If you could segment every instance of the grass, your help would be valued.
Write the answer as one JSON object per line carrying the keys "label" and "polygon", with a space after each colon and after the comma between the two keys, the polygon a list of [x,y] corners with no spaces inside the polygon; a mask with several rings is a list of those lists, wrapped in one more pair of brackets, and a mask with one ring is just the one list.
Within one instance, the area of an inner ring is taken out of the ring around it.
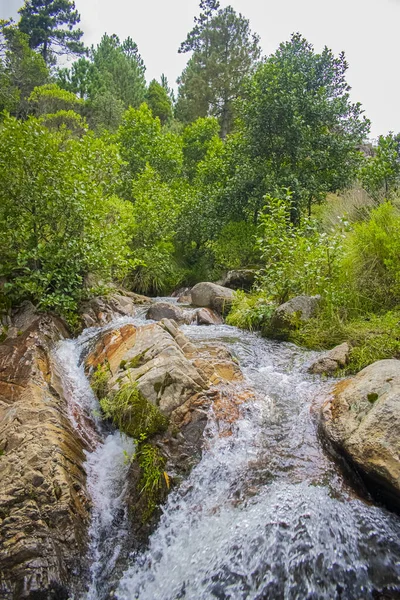
{"label": "grass", "polygon": [[165,431],[168,425],[168,420],[160,411],[157,407],[152,404],[140,393],[135,382],[123,385],[115,394],[103,397],[100,402],[105,418],[111,419],[115,426],[119,428],[122,432],[138,440],[143,440],[161,431]]}
{"label": "grass", "polygon": [[379,314],[371,314],[345,321],[337,315],[329,316],[323,312],[318,318],[312,319],[290,334],[290,341],[307,348],[320,350],[331,348],[346,341],[350,344],[351,348],[349,363],[342,373],[346,375],[356,373],[375,361],[392,358],[400,358],[400,307],[390,311]]}

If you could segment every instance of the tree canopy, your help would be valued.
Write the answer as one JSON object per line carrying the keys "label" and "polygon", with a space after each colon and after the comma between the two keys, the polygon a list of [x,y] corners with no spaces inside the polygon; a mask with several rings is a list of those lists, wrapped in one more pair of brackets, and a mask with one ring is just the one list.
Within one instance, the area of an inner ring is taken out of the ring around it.
{"label": "tree canopy", "polygon": [[46,63],[52,63],[55,56],[66,54],[82,54],[86,50],[81,39],[83,31],[76,27],[80,21],[80,16],[75,7],[75,3],[70,0],[26,0],[24,6],[19,10],[20,18],[18,25],[20,31],[29,36],[29,44],[32,49],[39,51]]}

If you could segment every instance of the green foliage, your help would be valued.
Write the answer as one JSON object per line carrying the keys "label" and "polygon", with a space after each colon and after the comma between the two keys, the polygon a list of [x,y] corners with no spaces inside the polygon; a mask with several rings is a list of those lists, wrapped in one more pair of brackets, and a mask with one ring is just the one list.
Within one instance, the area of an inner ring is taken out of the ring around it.
{"label": "green foliage", "polygon": [[118,140],[121,146],[121,152],[123,159],[127,162],[126,175],[125,194],[131,198],[130,188],[134,179],[145,170],[147,163],[157,172],[163,181],[171,181],[181,173],[183,160],[182,153],[182,143],[179,137],[162,129],[159,118],[154,118],[150,109],[146,104],[142,104],[139,109],[129,108],[124,115],[123,120],[118,132]]}
{"label": "green foliage", "polygon": [[189,179],[193,180],[197,172],[197,167],[206,157],[209,151],[216,142],[216,138],[219,132],[219,126],[218,121],[214,118],[208,117],[206,118],[199,118],[194,122],[185,127],[183,131],[183,148],[184,170]]}
{"label": "green foliage", "polygon": [[151,110],[154,117],[158,117],[162,125],[172,119],[173,113],[172,102],[167,90],[154,79],[150,83],[146,95],[146,102]]}
{"label": "green foliage", "polygon": [[121,431],[137,440],[143,440],[148,438],[159,432],[165,431],[168,425],[168,421],[156,406],[147,401],[138,389],[136,383],[127,383],[120,388],[116,393],[100,399],[100,404],[105,417],[112,420],[115,426],[119,428]]}
{"label": "green foliage", "polygon": [[236,164],[243,161],[243,154],[250,159],[244,173],[239,172],[242,181],[237,182],[239,191],[246,187],[248,194],[243,196],[243,201],[255,194],[260,200],[265,193],[276,195],[276,190],[283,187],[289,188],[293,191],[294,210],[292,220],[298,220],[301,209],[307,209],[310,213],[312,204],[320,202],[328,192],[343,189],[354,180],[362,158],[358,148],[362,143],[369,130],[369,122],[362,116],[361,105],[351,103],[345,76],[348,67],[343,53],[337,57],[326,47],[321,54],[316,54],[313,48],[300,34],[294,34],[289,42],[285,43],[257,69],[254,77],[249,81],[240,111],[242,137]]}
{"label": "green foliage", "polygon": [[361,170],[361,180],[363,185],[373,198],[380,200],[384,198],[388,198],[395,193],[398,189],[400,173],[400,135],[395,135],[391,132],[388,136],[379,136],[378,146],[375,150],[374,156],[368,158],[365,165]]}
{"label": "green foliage", "polygon": [[251,32],[248,20],[237,14],[231,6],[219,10],[219,3],[207,3],[201,2],[200,7],[205,9],[195,21],[195,28],[189,33],[185,42],[181,44],[179,52],[194,52],[179,80],[179,91],[176,112],[177,117],[187,123],[199,117],[214,116],[220,121],[221,134],[223,138],[232,130],[234,115],[234,101],[241,95],[244,78],[250,74],[260,56],[259,37]]}
{"label": "green foliage", "polygon": [[262,330],[267,326],[276,306],[267,299],[263,293],[256,293],[249,295],[241,291],[236,291],[234,301],[226,320],[228,324],[244,329],[251,330]]}
{"label": "green foliage", "polygon": [[329,235],[319,232],[316,222],[310,219],[303,219],[301,225],[296,226],[291,222],[292,207],[292,195],[288,191],[283,199],[266,197],[266,204],[260,217],[259,230],[259,236],[257,242],[263,264],[263,268],[258,276],[258,287],[263,290],[268,297],[279,304],[284,302],[294,295],[305,294],[311,295],[321,293],[331,297],[333,293],[333,283],[337,272],[341,238],[337,235]]}
{"label": "green foliage", "polygon": [[42,57],[30,49],[27,36],[19,31],[16,27],[4,22],[0,27],[0,68],[0,111],[5,110],[16,116],[24,118],[30,110],[28,99],[33,89],[46,83],[49,77],[48,69]]}
{"label": "green foliage", "polygon": [[376,361],[391,358],[400,358],[400,308],[391,311],[379,314],[369,313],[357,318],[348,319],[340,315],[340,311],[333,312],[329,310],[322,311],[318,318],[304,323],[295,331],[290,333],[290,341],[309,348],[321,350],[333,347],[346,341],[351,344],[351,349],[349,363],[343,371],[343,375],[354,374]]}
{"label": "green foliage", "polygon": [[91,377],[90,382],[92,389],[98,399],[101,400],[107,396],[108,390],[108,382],[110,378],[111,374],[109,367],[106,363],[105,365],[98,365],[96,369]]}
{"label": "green foliage", "polygon": [[84,44],[80,41],[83,33],[76,25],[80,23],[80,15],[75,9],[75,3],[70,0],[25,0],[24,6],[18,11],[21,17],[18,26],[21,32],[28,35],[30,47],[40,52],[45,62],[51,64],[54,60],[55,56],[67,54],[81,54],[85,51]]}
{"label": "green foliage", "polygon": [[400,292],[400,271],[399,267],[400,245],[400,212],[390,202],[386,202],[371,211],[369,220],[355,224],[353,229],[347,236],[344,255],[341,267],[341,274],[338,284],[345,292],[345,302],[348,309],[351,313],[367,312],[384,308],[391,308],[397,304]]}
{"label": "green foliage", "polygon": [[130,267],[130,253],[128,245],[132,222],[131,205],[123,202],[113,195],[115,184],[118,180],[119,160],[116,148],[88,135],[78,140],[66,138],[64,134],[52,133],[33,117],[22,123],[6,116],[0,130],[0,221],[2,225],[2,235],[0,239],[0,252],[2,257],[1,274],[6,280],[3,291],[14,303],[27,298],[43,309],[54,309],[67,316],[74,312],[84,292],[83,288],[84,278],[87,273],[92,273],[109,280],[113,277],[123,276]]}
{"label": "green foliage", "polygon": [[37,87],[35,87],[28,100],[34,108],[36,116],[55,113],[61,110],[77,110],[82,104],[82,100],[76,97],[76,95],[59,87],[57,84],[52,83]]}
{"label": "green foliage", "polygon": [[254,264],[259,258],[255,248],[257,227],[251,223],[242,221],[238,222],[230,222],[221,229],[221,231],[215,241],[209,242],[208,246],[212,251],[215,257],[216,264],[228,270],[233,269],[237,269]]}
{"label": "green foliage", "polygon": [[152,516],[155,510],[162,500],[169,488],[169,478],[165,471],[166,460],[155,446],[148,444],[141,444],[137,452],[136,457],[141,470],[141,475],[139,483],[140,494],[144,498],[145,504],[145,508],[142,513],[141,517],[143,523],[148,522]]}

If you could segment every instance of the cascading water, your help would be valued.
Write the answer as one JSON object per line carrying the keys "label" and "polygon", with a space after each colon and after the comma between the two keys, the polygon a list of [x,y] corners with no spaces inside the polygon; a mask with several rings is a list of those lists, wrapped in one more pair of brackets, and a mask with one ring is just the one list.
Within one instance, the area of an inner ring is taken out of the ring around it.
{"label": "cascading water", "polygon": [[[370,600],[378,598],[400,598],[400,518],[358,496],[344,478],[339,467],[325,454],[318,438],[314,415],[322,398],[329,393],[331,382],[307,375],[307,365],[316,355],[289,344],[273,342],[224,325],[207,327],[184,326],[185,335],[197,342],[224,341],[239,360],[247,380],[257,392],[255,400],[247,403],[230,437],[218,437],[211,413],[203,458],[179,489],[170,494],[159,525],[142,556],[134,557],[114,590],[118,600],[174,600],[180,598],[190,600],[223,599],[286,600]],[[87,460],[88,484],[94,506],[91,530],[92,581],[87,600],[98,600],[108,597],[107,580],[112,579],[112,572],[125,532],[125,509],[122,500],[127,468],[124,457],[134,449],[118,432],[105,434],[102,425],[91,416],[95,400],[79,363],[81,354],[97,331],[89,330],[76,340],[63,342],[58,349],[56,358],[71,399],[71,413],[78,429],[87,421],[77,418],[76,402],[93,423],[98,440]]]}
{"label": "cascading water", "polygon": [[100,329],[94,328],[86,330],[77,340],[65,340],[59,343],[53,354],[53,361],[61,381],[68,404],[70,418],[75,428],[91,449],[87,454],[87,460],[85,466],[87,474],[87,488],[93,504],[92,518],[89,533],[90,544],[89,551],[89,559],[91,564],[89,590],[84,600],[98,600],[104,597],[116,563],[119,557],[124,539],[128,534],[126,526],[126,507],[123,503],[130,457],[134,453],[135,447],[132,440],[118,431],[110,432],[101,421],[99,403],[92,390],[84,371],[82,360],[95,337],[102,331],[133,321],[128,319],[120,319]]}

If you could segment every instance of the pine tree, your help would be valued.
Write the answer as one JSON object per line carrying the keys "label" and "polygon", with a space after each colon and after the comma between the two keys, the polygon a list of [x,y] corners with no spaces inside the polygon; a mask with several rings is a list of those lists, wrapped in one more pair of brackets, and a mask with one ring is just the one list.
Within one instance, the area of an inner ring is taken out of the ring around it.
{"label": "pine tree", "polygon": [[221,128],[221,137],[225,137],[232,127],[234,115],[234,102],[241,94],[243,81],[253,70],[260,56],[259,37],[250,30],[249,21],[231,7],[219,9],[219,3],[214,0],[202,0],[199,7],[204,11],[195,20],[195,26],[181,45],[179,52],[194,52],[178,81],[179,89],[176,116],[187,123],[199,117],[214,116],[218,118]]}
{"label": "pine tree", "polygon": [[18,26],[21,31],[29,36],[29,44],[31,48],[39,51],[47,64],[55,62],[56,55],[71,54],[79,55],[85,52],[84,44],[80,41],[83,34],[82,30],[74,27],[80,22],[80,16],[75,7],[75,3],[70,0],[26,0],[24,6],[18,11],[21,16]]}

